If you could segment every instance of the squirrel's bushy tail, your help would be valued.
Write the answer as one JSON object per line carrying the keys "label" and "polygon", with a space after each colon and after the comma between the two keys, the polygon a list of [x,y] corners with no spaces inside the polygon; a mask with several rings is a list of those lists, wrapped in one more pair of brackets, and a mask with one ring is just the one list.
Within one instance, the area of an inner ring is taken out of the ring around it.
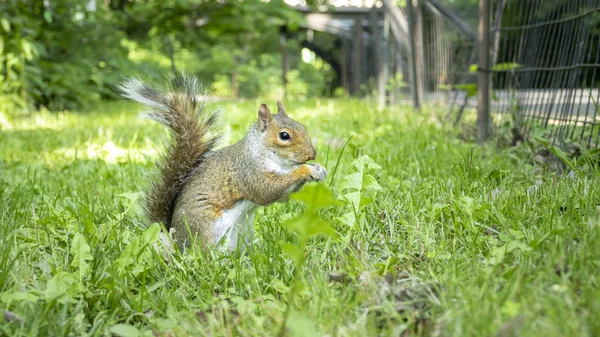
{"label": "squirrel's bushy tail", "polygon": [[205,104],[199,100],[200,86],[196,77],[189,77],[185,75],[169,77],[167,89],[161,90],[150,87],[138,79],[128,79],[119,86],[123,96],[140,103],[151,109],[145,115],[169,127],[173,137],[167,144],[164,158],[159,162],[160,174],[147,196],[146,209],[150,221],[161,222],[169,229],[171,225],[171,220],[175,202],[185,181],[194,168],[201,162],[205,154],[216,146],[219,137],[214,131],[219,111],[205,111]]}

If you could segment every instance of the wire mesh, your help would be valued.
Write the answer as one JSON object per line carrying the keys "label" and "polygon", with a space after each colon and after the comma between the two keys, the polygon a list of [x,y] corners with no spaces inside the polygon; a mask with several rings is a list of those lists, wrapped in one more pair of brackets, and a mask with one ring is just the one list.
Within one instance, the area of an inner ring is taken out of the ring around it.
{"label": "wire mesh", "polygon": [[[415,8],[415,40],[417,71],[421,73],[420,93],[424,102],[443,102],[449,104],[453,115],[460,115],[468,103],[468,92],[464,89],[476,82],[476,74],[469,72],[469,66],[477,61],[476,47],[477,49],[476,33],[477,7],[474,8],[474,13],[468,8],[455,6],[447,1],[422,1]],[[404,101],[410,101],[413,78],[410,73],[409,48],[392,44],[390,51],[391,62],[389,63],[391,78],[390,102],[394,104]],[[457,25],[457,20],[464,22],[464,26],[471,30],[470,34],[466,32]],[[402,13],[408,22],[408,17],[406,7],[400,7]],[[472,22],[473,14],[475,18],[475,26]]]}
{"label": "wire mesh", "polygon": [[520,122],[519,128],[522,134],[530,133],[540,129],[547,130],[547,135],[554,144],[561,144],[567,141],[575,141],[587,147],[597,147],[599,139],[599,125],[600,119],[597,102],[599,98],[600,73],[600,0],[572,0],[568,1],[550,0],[505,0],[506,4],[500,12],[502,24],[499,30],[500,42],[496,66],[492,69],[493,77],[493,88],[497,99],[491,103],[493,111],[499,113],[512,113]]}
{"label": "wire mesh", "polygon": [[[600,140],[600,41],[600,0],[491,0],[492,10],[490,34],[491,69],[479,69],[492,74],[492,91],[491,112],[500,116],[511,115],[521,135],[543,132],[555,145],[574,141],[585,147],[597,147]],[[422,100],[428,103],[443,97],[449,101],[451,115],[457,123],[466,107],[476,107],[477,73],[474,66],[478,63],[477,39],[464,30],[464,26],[477,32],[478,16],[478,1],[422,0],[421,6],[415,47],[422,52],[416,58],[422,72]],[[394,92],[409,100],[412,79],[409,75],[408,53],[398,47],[391,52],[397,60],[396,64],[391,64],[390,74],[401,72],[406,85]]]}

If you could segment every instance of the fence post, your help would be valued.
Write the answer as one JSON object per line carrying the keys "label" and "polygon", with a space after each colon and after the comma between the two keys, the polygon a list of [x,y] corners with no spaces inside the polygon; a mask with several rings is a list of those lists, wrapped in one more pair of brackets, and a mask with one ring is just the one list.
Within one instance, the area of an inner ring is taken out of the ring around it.
{"label": "fence post", "polygon": [[288,53],[287,46],[287,40],[285,34],[287,28],[283,27],[282,28],[279,35],[279,40],[281,56],[282,76],[282,82],[284,90],[284,98],[288,99],[287,98],[287,85],[288,83],[287,76],[289,69]]}
{"label": "fence post", "polygon": [[416,54],[415,31],[415,18],[412,0],[408,0],[406,6],[408,21],[409,36],[410,52],[409,58],[410,62],[410,71],[411,76],[410,80],[411,84],[411,92],[413,101],[413,105],[415,110],[420,110],[420,105],[419,88],[417,68]]}
{"label": "fence post", "polygon": [[484,142],[489,138],[490,134],[490,77],[491,79],[490,54],[490,0],[479,0],[479,53],[478,76],[478,112],[477,123],[478,127],[477,138],[478,142]]}
{"label": "fence post", "polygon": [[420,102],[421,103],[425,101],[424,95],[426,87],[425,74],[426,57],[425,52],[425,35],[426,29],[424,7],[424,0],[413,0],[413,12],[414,24],[415,44],[415,51],[417,90]]}
{"label": "fence post", "polygon": [[361,72],[361,62],[362,54],[361,56],[362,46],[362,17],[358,16],[355,20],[354,27],[354,35],[353,52],[354,52],[352,77],[353,83],[352,89],[355,96],[360,96]]}
{"label": "fence post", "polygon": [[390,47],[391,43],[390,38],[390,20],[389,15],[385,10],[383,13],[384,22],[383,23],[383,41],[384,45],[382,50],[383,56],[383,66],[381,80],[383,88],[383,100],[384,106],[386,103],[386,98],[387,86],[389,82],[390,72]]}
{"label": "fence post", "polygon": [[351,95],[351,87],[349,78],[348,74],[349,64],[351,59],[350,54],[349,42],[345,38],[341,38],[341,44],[342,48],[341,55],[341,81],[346,95]]}
{"label": "fence post", "polygon": [[385,41],[382,45],[382,31],[380,28],[380,13],[375,6],[373,6],[370,13],[372,36],[372,51],[374,62],[374,75],[377,91],[377,104],[379,110],[385,105],[385,92],[384,67]]}

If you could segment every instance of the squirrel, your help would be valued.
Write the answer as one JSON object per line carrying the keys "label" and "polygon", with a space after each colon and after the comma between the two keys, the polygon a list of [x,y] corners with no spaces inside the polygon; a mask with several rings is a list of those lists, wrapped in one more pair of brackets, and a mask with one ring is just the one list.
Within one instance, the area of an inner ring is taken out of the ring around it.
{"label": "squirrel", "polygon": [[220,110],[206,111],[205,103],[199,99],[200,85],[196,77],[183,74],[169,77],[167,90],[158,90],[134,78],[125,80],[119,87],[122,96],[142,104],[150,109],[146,116],[167,126],[172,136],[166,147],[166,153],[158,164],[160,173],[147,195],[145,208],[149,221],[162,223],[171,233],[174,229],[173,239],[181,248],[188,247],[194,238],[199,239],[203,248],[216,245],[224,239],[226,249],[244,249],[251,244],[253,237],[254,211],[256,207],[286,201],[289,194],[298,190],[308,181],[323,181],[327,174],[326,169],[318,164],[306,164],[316,158],[317,154],[305,127],[288,116],[284,104],[277,100],[277,113],[272,115],[266,104],[261,104],[258,110],[257,119],[249,128],[244,138],[235,144],[216,150],[220,136],[216,127]]}

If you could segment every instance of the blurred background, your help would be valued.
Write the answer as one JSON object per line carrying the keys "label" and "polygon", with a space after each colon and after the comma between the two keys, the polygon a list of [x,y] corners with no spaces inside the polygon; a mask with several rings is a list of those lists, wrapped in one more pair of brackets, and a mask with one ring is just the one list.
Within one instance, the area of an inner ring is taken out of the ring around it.
{"label": "blurred background", "polygon": [[[77,109],[98,101],[116,99],[114,87],[124,76],[152,77],[159,79],[168,71],[182,71],[198,74],[212,95],[225,98],[231,97],[249,98],[259,96],[283,97],[281,31],[289,31],[289,37],[284,46],[288,51],[287,94],[294,99],[334,94],[339,80],[329,64],[302,46],[307,31],[302,29],[303,13],[284,1],[191,1],[71,0],[9,0],[0,2],[0,79],[2,103],[22,107],[47,108],[52,110]],[[336,41],[336,36],[317,36],[323,49],[330,49]],[[305,35],[300,40],[295,34]]]}
{"label": "blurred background", "polygon": [[[457,124],[478,107],[489,117],[478,125],[484,139],[495,121],[508,119],[513,125],[514,141],[539,128],[550,132],[553,141],[575,140],[588,147],[598,146],[598,102],[600,38],[600,0],[350,0],[322,1],[280,0],[213,1],[195,0],[5,0],[0,3],[0,104],[4,113],[12,114],[20,111],[85,109],[92,104],[118,98],[114,87],[125,75],[159,79],[166,72],[187,72],[199,75],[212,96],[225,99],[266,98],[358,97],[373,100],[379,106],[408,104],[418,110],[424,105],[442,106],[446,120]],[[485,59],[480,57],[482,49],[489,53]]]}

